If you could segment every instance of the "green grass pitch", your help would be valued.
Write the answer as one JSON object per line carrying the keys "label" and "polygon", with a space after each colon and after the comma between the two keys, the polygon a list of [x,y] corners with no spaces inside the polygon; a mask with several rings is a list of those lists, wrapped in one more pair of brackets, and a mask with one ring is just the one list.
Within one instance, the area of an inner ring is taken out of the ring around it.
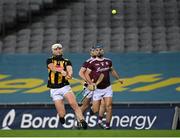
{"label": "green grass pitch", "polygon": [[0,137],[180,137],[180,130],[0,130]]}

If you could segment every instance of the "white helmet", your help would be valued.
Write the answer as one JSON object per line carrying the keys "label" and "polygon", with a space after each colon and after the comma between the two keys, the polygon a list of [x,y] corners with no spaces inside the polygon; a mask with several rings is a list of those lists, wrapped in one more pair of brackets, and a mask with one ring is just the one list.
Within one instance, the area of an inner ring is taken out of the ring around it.
{"label": "white helmet", "polygon": [[62,45],[59,43],[55,43],[57,44],[53,44],[52,47],[52,51],[57,48],[62,48]]}

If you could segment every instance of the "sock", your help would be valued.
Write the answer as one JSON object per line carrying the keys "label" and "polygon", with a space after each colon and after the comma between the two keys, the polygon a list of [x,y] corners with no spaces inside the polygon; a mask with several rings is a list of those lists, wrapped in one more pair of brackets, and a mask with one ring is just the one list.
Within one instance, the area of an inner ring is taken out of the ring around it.
{"label": "sock", "polygon": [[110,123],[108,122],[106,122],[106,127],[110,127]]}
{"label": "sock", "polygon": [[83,129],[87,129],[88,125],[84,119],[80,120],[81,126],[82,124]]}
{"label": "sock", "polygon": [[94,113],[91,107],[90,110],[90,114],[91,116],[95,114]]}
{"label": "sock", "polygon": [[101,123],[102,121],[103,116],[102,118],[102,116],[98,116],[98,123]]}
{"label": "sock", "polygon": [[108,127],[110,127],[110,123],[108,122],[106,122],[106,127],[110,128]]}
{"label": "sock", "polygon": [[64,125],[65,121],[64,117],[60,117],[60,121],[62,125],[63,123]]}

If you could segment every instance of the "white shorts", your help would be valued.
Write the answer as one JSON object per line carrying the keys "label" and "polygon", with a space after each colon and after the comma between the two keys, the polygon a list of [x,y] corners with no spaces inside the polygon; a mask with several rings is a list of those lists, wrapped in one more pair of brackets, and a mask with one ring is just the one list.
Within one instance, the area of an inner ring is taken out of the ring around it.
{"label": "white shorts", "polygon": [[52,101],[60,100],[64,99],[64,95],[69,92],[72,92],[72,90],[70,86],[71,85],[67,85],[63,87],[62,88],[50,89],[50,97],[54,100]]}
{"label": "white shorts", "polygon": [[88,91],[90,90],[86,88],[84,91],[83,97],[84,95],[84,97],[87,96],[85,97],[91,99],[93,95],[93,91]]}
{"label": "white shorts", "polygon": [[108,88],[102,89],[96,89],[94,92],[93,97],[93,101],[101,100],[102,98],[107,97],[112,97],[113,96],[112,87],[110,86],[106,87]]}

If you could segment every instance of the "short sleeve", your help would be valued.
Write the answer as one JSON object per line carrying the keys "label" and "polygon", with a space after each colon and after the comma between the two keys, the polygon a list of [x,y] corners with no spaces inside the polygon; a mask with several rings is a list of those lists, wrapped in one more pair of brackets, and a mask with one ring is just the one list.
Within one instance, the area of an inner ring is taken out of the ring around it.
{"label": "short sleeve", "polygon": [[82,65],[82,67],[87,68],[88,66],[88,62],[84,62]]}
{"label": "short sleeve", "polygon": [[65,65],[69,66],[72,66],[72,64],[70,60],[66,60],[67,64]]}
{"label": "short sleeve", "polygon": [[48,58],[46,62],[47,66],[51,63],[52,63],[52,59],[49,58],[49,60]]}
{"label": "short sleeve", "polygon": [[93,62],[87,64],[87,69],[92,70],[93,70]]}
{"label": "short sleeve", "polygon": [[110,59],[109,64],[109,66],[112,67],[113,65],[112,66],[112,61]]}

